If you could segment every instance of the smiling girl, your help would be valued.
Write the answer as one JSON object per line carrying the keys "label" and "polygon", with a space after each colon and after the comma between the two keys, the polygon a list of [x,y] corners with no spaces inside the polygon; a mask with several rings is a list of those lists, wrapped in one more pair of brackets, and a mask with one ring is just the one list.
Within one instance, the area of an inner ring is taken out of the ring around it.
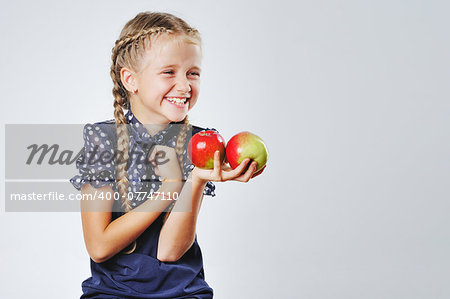
{"label": "smiling girl", "polygon": [[[114,120],[87,124],[84,128],[84,154],[76,161],[80,174],[71,179],[72,184],[85,195],[90,195],[96,198],[111,198],[120,200],[101,200],[81,201],[84,240],[90,257],[92,276],[82,282],[83,298],[212,298],[213,290],[205,280],[202,255],[196,236],[196,223],[204,194],[215,197],[215,187],[212,181],[219,182],[232,180],[246,182],[260,173],[254,175],[255,162],[244,172],[249,160],[245,160],[234,170],[219,161],[219,151],[215,156],[214,170],[200,169],[192,165],[187,156],[186,145],[193,134],[206,129],[189,124],[187,114],[195,105],[199,96],[202,54],[201,39],[198,31],[176,16],[166,13],[147,12],[139,14],[125,25],[112,51],[111,75],[114,85]],[[102,164],[102,159],[94,159],[96,163],[88,163],[90,154],[98,158],[102,154],[94,152],[95,147],[106,153],[122,153],[122,158]],[[162,153],[166,163],[155,163],[155,156]],[[165,200],[165,194],[177,194],[178,200]],[[137,194],[152,194],[151,199],[139,200]]]}

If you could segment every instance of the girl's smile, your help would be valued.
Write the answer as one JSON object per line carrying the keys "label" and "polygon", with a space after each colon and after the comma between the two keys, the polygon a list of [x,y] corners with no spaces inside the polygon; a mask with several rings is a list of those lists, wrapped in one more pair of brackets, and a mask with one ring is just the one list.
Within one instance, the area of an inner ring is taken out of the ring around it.
{"label": "girl's smile", "polygon": [[190,98],[191,97],[165,97],[164,100],[166,100],[177,107],[178,108],[184,108],[188,102]]}

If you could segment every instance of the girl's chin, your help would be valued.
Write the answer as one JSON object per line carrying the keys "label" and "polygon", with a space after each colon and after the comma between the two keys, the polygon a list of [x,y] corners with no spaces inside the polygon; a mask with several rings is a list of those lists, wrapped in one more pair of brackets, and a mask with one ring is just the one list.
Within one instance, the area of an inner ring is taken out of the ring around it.
{"label": "girl's chin", "polygon": [[189,110],[189,108],[187,104],[184,108],[175,107],[174,108],[172,104],[164,103],[167,104],[165,108],[166,112],[166,116],[173,122],[179,122],[183,120],[186,116]]}
{"label": "girl's chin", "polygon": [[186,116],[187,115],[187,111],[185,112],[180,112],[176,113],[170,112],[166,113],[166,117],[172,122],[179,122],[183,120]]}
{"label": "girl's chin", "polygon": [[170,118],[171,122],[180,122],[185,118],[186,114],[182,117],[176,117],[178,118],[172,117]]}

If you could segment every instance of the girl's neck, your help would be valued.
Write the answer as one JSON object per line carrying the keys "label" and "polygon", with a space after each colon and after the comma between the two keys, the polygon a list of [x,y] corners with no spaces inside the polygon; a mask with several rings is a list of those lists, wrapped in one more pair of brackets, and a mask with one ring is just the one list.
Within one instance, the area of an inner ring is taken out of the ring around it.
{"label": "girl's neck", "polygon": [[144,113],[140,113],[141,109],[134,109],[132,105],[131,105],[130,109],[135,118],[145,127],[147,131],[151,136],[155,136],[157,133],[166,128],[169,123],[170,122],[164,123],[166,122],[159,123],[155,123],[155,122],[148,119]]}

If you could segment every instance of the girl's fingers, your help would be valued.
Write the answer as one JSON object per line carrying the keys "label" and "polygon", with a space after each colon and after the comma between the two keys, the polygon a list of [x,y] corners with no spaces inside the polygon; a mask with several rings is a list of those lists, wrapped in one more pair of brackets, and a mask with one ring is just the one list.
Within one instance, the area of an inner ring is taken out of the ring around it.
{"label": "girl's fingers", "polygon": [[235,179],[242,182],[248,182],[251,178],[257,166],[257,163],[253,161],[245,173],[237,178]]}
{"label": "girl's fingers", "polygon": [[224,164],[221,166],[222,170],[227,171],[232,170],[232,169],[228,164]]}
{"label": "girl's fingers", "polygon": [[[263,168],[257,173],[254,172],[257,166],[257,162],[254,162],[249,165],[251,159],[248,158],[243,160],[234,170],[229,165],[225,164],[222,165],[220,161],[220,152],[216,151],[214,154],[214,169],[210,170],[197,169],[197,173],[201,178],[213,181],[221,181],[234,180],[243,182],[247,182],[253,177],[258,175],[262,172],[264,168]],[[248,165],[248,169],[243,173],[244,170]]]}
{"label": "girl's fingers", "polygon": [[220,152],[218,151],[217,150],[214,154],[214,169],[220,169]]}
{"label": "girl's fingers", "polygon": [[221,181],[222,179],[222,172],[220,160],[220,152],[218,151],[216,151],[214,155],[214,168],[213,173],[217,180]]}
{"label": "girl's fingers", "polygon": [[226,180],[233,179],[239,176],[247,165],[249,163],[250,159],[247,158],[240,163],[238,167],[231,171],[227,171],[226,174],[225,176],[224,174],[224,178],[226,178]]}

